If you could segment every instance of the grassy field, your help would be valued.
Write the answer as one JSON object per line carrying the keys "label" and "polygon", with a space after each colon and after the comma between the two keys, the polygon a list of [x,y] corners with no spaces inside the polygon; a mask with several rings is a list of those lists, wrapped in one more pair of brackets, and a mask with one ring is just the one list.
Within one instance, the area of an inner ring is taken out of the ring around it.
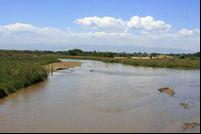
{"label": "grassy field", "polygon": [[172,68],[183,69],[200,69],[200,58],[182,58],[184,59],[179,58],[169,59],[171,58],[157,59],[139,59],[123,58],[117,59],[119,58],[110,58],[104,57],[86,56],[65,56],[65,58],[77,59],[92,60],[96,60],[105,62],[110,63],[120,63],[130,65],[139,66],[156,67]]}
{"label": "grassy field", "polygon": [[46,55],[40,54],[42,55],[30,54],[26,54],[0,53],[0,98],[2,98],[6,96],[11,93],[15,92],[20,89],[28,86],[43,80],[47,78],[47,73],[45,69],[41,66],[51,63],[56,62],[58,61],[58,57],[54,55],[50,55],[44,54]]}

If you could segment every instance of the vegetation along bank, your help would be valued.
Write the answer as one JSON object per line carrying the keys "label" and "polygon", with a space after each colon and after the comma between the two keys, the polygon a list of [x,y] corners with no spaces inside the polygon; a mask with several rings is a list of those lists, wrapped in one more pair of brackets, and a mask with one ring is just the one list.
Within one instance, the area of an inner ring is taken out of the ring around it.
{"label": "vegetation along bank", "polygon": [[0,98],[2,98],[21,89],[31,85],[38,82],[45,80],[47,78],[49,69],[50,67],[54,69],[54,71],[62,68],[66,68],[78,66],[81,64],[77,63],[60,63],[58,59],[59,57],[60,56],[54,54],[50,54],[42,53],[44,54],[34,53],[24,53],[9,51],[0,51]]}
{"label": "vegetation along bank", "polygon": [[73,62],[63,63],[57,59],[62,58],[81,59],[88,60],[94,60],[106,62],[111,63],[118,63],[136,66],[159,67],[173,68],[184,69],[200,69],[200,52],[195,53],[191,54],[175,54],[145,53],[127,53],[121,52],[123,53],[108,52],[84,51],[77,49],[72,50],[64,51],[31,51],[27,50],[23,51],[11,50],[0,50],[0,98],[4,97],[11,93],[15,92],[18,90],[44,80],[47,78],[49,72],[68,68],[78,66],[81,64]]}

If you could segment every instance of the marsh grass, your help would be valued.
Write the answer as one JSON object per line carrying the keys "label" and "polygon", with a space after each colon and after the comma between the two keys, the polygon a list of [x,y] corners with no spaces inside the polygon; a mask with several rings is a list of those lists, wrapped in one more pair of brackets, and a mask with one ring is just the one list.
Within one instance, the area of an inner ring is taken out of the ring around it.
{"label": "marsh grass", "polygon": [[45,55],[25,54],[14,54],[0,53],[0,98],[2,98],[6,96],[11,93],[15,92],[20,89],[31,85],[40,81],[42,81],[47,78],[47,74],[46,70],[42,67],[43,65],[51,63],[56,62],[58,61],[58,57],[54,55]]}
{"label": "marsh grass", "polygon": [[124,58],[120,59],[112,58],[103,57],[87,56],[65,56],[65,58],[79,59],[90,60],[95,60],[104,62],[109,63],[120,63],[128,65],[138,66],[153,67],[173,68],[180,69],[200,69],[200,58],[182,58],[184,59],[179,58],[169,59],[171,58],[157,59],[138,59]]}

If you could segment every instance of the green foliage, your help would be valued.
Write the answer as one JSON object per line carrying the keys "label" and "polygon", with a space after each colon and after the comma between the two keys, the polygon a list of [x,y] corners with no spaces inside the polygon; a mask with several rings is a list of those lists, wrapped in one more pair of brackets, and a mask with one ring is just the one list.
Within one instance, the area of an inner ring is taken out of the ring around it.
{"label": "green foliage", "polygon": [[8,52],[1,52],[0,50],[0,98],[6,96],[10,93],[16,92],[16,90],[23,88],[43,80],[47,78],[47,73],[45,69],[41,66],[43,65],[54,62],[58,61],[58,56],[54,55],[44,54],[28,54],[24,53]]}
{"label": "green foliage", "polygon": [[68,56],[87,56],[104,57],[110,58],[117,57],[145,57],[149,56],[150,57],[156,57],[162,55],[170,56],[183,59],[186,58],[190,58],[188,57],[195,58],[199,58],[200,56],[200,52],[189,54],[191,53],[187,54],[169,54],[153,53],[139,52],[131,53],[119,52],[121,53],[113,52],[105,52],[89,51],[83,51],[79,49],[72,49],[74,50],[63,51],[55,52],[55,53]]}
{"label": "green foliage", "polygon": [[82,50],[78,49],[75,49],[67,51],[67,54],[70,55],[81,55],[82,54]]}
{"label": "green foliage", "polygon": [[99,57],[89,56],[66,56],[65,58],[83,59],[86,60],[96,60],[105,62],[110,63],[120,63],[130,65],[139,66],[156,67],[172,68],[191,69],[200,69],[200,58],[183,58],[185,59],[178,58],[170,59],[172,58],[155,59],[137,59],[125,58],[121,59],[115,58]]}
{"label": "green foliage", "polygon": [[[137,66],[159,67],[175,68],[192,69],[199,69],[200,67],[200,52],[189,54],[168,54],[152,53],[148,53],[150,54],[143,52],[133,53],[129,53],[121,52],[123,53],[107,52],[95,52],[97,51],[87,52],[79,50],[79,54],[77,51],[77,49],[73,50],[70,50],[66,52],[68,53],[60,52],[60,53],[66,55],[63,57],[80,59],[93,60],[97,60],[105,62],[114,63],[120,63]],[[150,59],[144,59],[141,57],[150,57]],[[133,59],[130,57],[138,57],[137,59]],[[160,56],[164,56],[163,58],[159,58]],[[77,52],[76,54],[70,52],[75,52]],[[118,57],[122,57],[123,58],[120,58]],[[116,57],[117,57],[117,58],[113,58]]]}

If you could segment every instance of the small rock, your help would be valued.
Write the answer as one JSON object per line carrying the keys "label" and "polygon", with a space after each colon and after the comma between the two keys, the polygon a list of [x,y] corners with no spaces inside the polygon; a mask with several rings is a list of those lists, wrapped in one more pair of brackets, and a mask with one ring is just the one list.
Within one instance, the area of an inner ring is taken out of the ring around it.
{"label": "small rock", "polygon": [[56,71],[61,70],[67,69],[64,67],[60,67],[56,69]]}
{"label": "small rock", "polygon": [[169,96],[173,96],[175,93],[173,89],[169,87],[164,87],[157,90],[161,91],[160,92],[168,94]]}
{"label": "small rock", "polygon": [[93,70],[90,70],[90,72],[93,72]]}
{"label": "small rock", "polygon": [[180,103],[181,107],[183,107],[185,109],[190,109],[188,104],[186,103]]}
{"label": "small rock", "polygon": [[183,128],[186,129],[190,129],[200,126],[200,124],[195,122],[191,123],[184,123]]}

